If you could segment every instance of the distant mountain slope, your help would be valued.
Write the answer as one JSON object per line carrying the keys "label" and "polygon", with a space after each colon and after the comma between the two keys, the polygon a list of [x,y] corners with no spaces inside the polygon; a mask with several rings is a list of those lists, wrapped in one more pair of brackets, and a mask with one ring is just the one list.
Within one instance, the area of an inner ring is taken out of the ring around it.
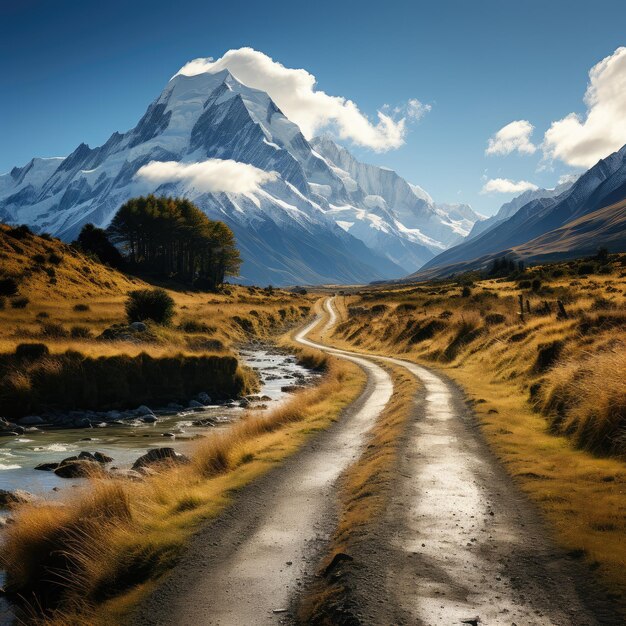
{"label": "distant mountain slope", "polygon": [[533,200],[544,198],[553,198],[568,190],[572,186],[573,182],[567,182],[559,185],[553,189],[546,189],[528,190],[502,205],[496,214],[484,220],[479,221],[475,223],[467,238],[468,240],[490,230],[498,224],[510,218],[521,208]]}
{"label": "distant mountain slope", "polygon": [[[187,196],[212,218],[224,220],[234,231],[243,254],[242,281],[250,283],[352,283],[402,277],[468,233],[477,218],[468,206],[437,207],[425,192],[401,179],[395,172],[359,163],[344,149],[324,138],[309,144],[296,125],[286,118],[266,92],[247,87],[226,70],[189,76],[177,73],[134,128],[125,133],[113,133],[104,145],[94,148],[82,144],[66,158],[37,159],[0,177],[0,221],[22,223],[71,241],[88,221],[105,228],[120,205],[133,196],[151,192]],[[197,181],[178,177],[154,182],[136,176],[141,167],[156,161],[187,165],[206,162],[211,159],[232,160],[271,174],[252,193],[209,192]]]}
{"label": "distant mountain slope", "polygon": [[327,163],[335,174],[343,181],[348,201],[336,196],[328,186],[312,186],[328,203],[329,213],[345,230],[363,241],[371,248],[383,254],[403,267],[419,267],[438,252],[463,239],[482,216],[477,215],[468,205],[437,205],[427,193],[417,185],[410,184],[392,170],[360,162],[348,151],[325,135],[311,140],[312,147]]}
{"label": "distant mountain slope", "polygon": [[605,247],[611,252],[626,252],[626,199],[622,201],[580,217],[558,228],[513,249],[512,252],[519,258],[535,262],[550,260],[565,259],[595,254],[599,247]]}
{"label": "distant mountain slope", "polygon": [[503,254],[508,250],[515,248],[588,214],[626,198],[626,145],[620,150],[600,161],[583,175],[566,191],[556,197],[535,199],[522,207],[511,217],[486,232],[442,253],[427,263],[418,274],[423,275],[444,275],[458,271],[458,267],[470,268],[480,266],[486,259]]}

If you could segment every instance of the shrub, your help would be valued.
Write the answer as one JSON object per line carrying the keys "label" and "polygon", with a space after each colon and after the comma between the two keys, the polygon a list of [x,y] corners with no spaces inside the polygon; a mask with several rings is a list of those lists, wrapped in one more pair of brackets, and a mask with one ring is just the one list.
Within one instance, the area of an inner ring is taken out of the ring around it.
{"label": "shrub", "polygon": [[87,339],[92,337],[91,331],[88,327],[77,325],[71,328],[70,334],[72,338],[77,339]]}
{"label": "shrub", "polygon": [[203,322],[199,322],[195,320],[183,320],[179,326],[179,329],[187,333],[200,333],[211,334],[216,331],[216,326],[210,326]]}
{"label": "shrub", "polygon": [[537,278],[535,278],[532,282],[531,287],[532,291],[536,293],[536,292],[540,291],[541,287],[541,280]]}
{"label": "shrub", "polygon": [[12,228],[6,233],[10,236],[16,239],[25,239],[33,234],[29,227],[24,224],[14,228]]}
{"label": "shrub", "polygon": [[174,315],[175,309],[175,301],[168,295],[166,291],[160,288],[152,289],[137,290],[129,293],[125,306],[127,317],[130,323],[137,321],[151,320],[157,324],[166,325],[170,324]]}
{"label": "shrub", "polygon": [[0,310],[4,310],[6,305],[6,300],[4,297],[0,296]]}
{"label": "shrub", "polygon": [[492,313],[485,316],[485,322],[489,325],[496,325],[504,323],[506,319],[505,315],[498,313]]}
{"label": "shrub", "polygon": [[61,324],[54,322],[47,321],[41,324],[41,335],[48,338],[64,338],[68,337],[68,332]]}
{"label": "shrub", "polygon": [[0,296],[12,296],[16,294],[18,290],[18,286],[16,281],[11,278],[7,278],[3,279],[0,279]]}
{"label": "shrub", "polygon": [[49,349],[44,343],[23,343],[16,346],[15,354],[18,359],[32,361],[43,357],[49,355]]}
{"label": "shrub", "polygon": [[578,267],[577,271],[578,275],[585,275],[594,273],[596,270],[596,265],[593,263],[581,263]]}
{"label": "shrub", "polygon": [[27,297],[18,297],[20,298],[15,298],[11,300],[11,304],[12,308],[17,309],[22,309],[26,308],[30,301]]}
{"label": "shrub", "polygon": [[90,310],[90,309],[89,305],[81,303],[74,305],[73,310],[76,312],[86,312]]}
{"label": "shrub", "polygon": [[470,287],[467,285],[466,285],[462,288],[461,295],[461,296],[465,298],[470,297],[472,292]]}
{"label": "shrub", "polygon": [[43,265],[46,261],[46,257],[42,254],[35,254],[33,257],[33,261],[38,264]]}
{"label": "shrub", "polygon": [[46,312],[42,312],[44,311],[37,313],[36,318],[39,319],[45,319],[49,317],[49,314]]}

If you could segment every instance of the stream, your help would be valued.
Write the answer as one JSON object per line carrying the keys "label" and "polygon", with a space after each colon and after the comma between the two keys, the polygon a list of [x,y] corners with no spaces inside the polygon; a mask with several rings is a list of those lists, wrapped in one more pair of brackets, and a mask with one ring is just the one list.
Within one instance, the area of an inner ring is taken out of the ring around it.
{"label": "stream", "polygon": [[[112,466],[121,469],[130,468],[136,459],[152,448],[171,447],[182,453],[188,453],[195,440],[217,429],[226,428],[240,417],[245,410],[236,402],[229,405],[209,405],[203,408],[185,409],[176,411],[153,409],[159,421],[149,424],[133,421],[123,424],[110,424],[102,428],[71,428],[28,431],[21,436],[0,438],[0,489],[13,491],[19,489],[50,499],[58,498],[63,489],[85,480],[61,478],[51,471],[34,470],[40,463],[57,462],[82,451],[103,453],[113,458]],[[295,357],[266,346],[254,346],[239,350],[239,359],[258,373],[260,381],[260,390],[250,398],[249,408],[272,408],[290,396],[282,387],[312,383],[317,374],[297,364]],[[0,625],[12,623],[10,609],[0,595]],[[192,422],[209,418],[214,419],[216,426],[195,426]],[[0,523],[11,512],[0,509]],[[0,571],[0,589],[3,584],[3,573]]]}

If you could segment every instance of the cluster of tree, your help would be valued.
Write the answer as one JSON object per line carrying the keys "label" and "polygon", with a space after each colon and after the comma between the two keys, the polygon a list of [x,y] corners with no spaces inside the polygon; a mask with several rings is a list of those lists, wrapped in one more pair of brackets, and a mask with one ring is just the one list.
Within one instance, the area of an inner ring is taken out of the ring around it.
{"label": "cluster of tree", "polygon": [[233,232],[224,222],[210,220],[199,208],[186,199],[150,196],[131,199],[120,207],[106,232],[89,225],[85,226],[77,242],[82,248],[97,254],[102,261],[116,266],[115,253],[121,251],[130,266],[156,275],[162,278],[173,278],[201,288],[215,289],[221,285],[227,276],[238,276],[241,263]]}
{"label": "cluster of tree", "polygon": [[492,277],[498,277],[509,276],[512,274],[522,274],[525,269],[524,261],[516,261],[510,258],[504,257],[499,257],[494,259],[487,272],[487,276]]}
{"label": "cluster of tree", "polygon": [[125,265],[125,260],[119,250],[110,241],[105,230],[96,227],[92,224],[88,223],[82,229],[77,240],[73,242],[73,246],[83,251],[96,257],[102,263],[118,269],[123,269]]}

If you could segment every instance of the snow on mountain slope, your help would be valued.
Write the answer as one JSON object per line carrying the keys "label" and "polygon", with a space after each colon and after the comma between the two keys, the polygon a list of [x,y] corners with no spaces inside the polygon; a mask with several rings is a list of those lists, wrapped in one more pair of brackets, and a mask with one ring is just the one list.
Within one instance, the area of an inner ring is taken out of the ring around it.
{"label": "snow on mountain slope", "polygon": [[[446,275],[460,271],[482,267],[495,257],[513,253],[526,244],[573,223],[597,210],[615,204],[626,198],[626,145],[618,151],[599,161],[567,189],[554,197],[544,197],[532,200],[520,208],[510,217],[496,224],[490,229],[440,254],[429,262],[418,272],[416,277]],[[591,230],[587,247],[597,247]],[[578,232],[576,245],[582,249],[583,243]],[[594,229],[600,232],[596,219]]]}
{"label": "snow on mountain slope", "polygon": [[510,201],[502,205],[496,214],[484,220],[475,223],[468,236],[468,240],[491,229],[496,225],[511,217],[523,206],[536,199],[556,197],[571,187],[574,181],[569,181],[558,185],[552,189],[544,189],[528,190],[517,196]]}
{"label": "snow on mountain slope", "polygon": [[[309,144],[297,126],[285,117],[266,92],[247,87],[227,71],[190,75],[176,74],[133,129],[125,133],[114,133],[104,145],[94,148],[82,144],[66,158],[35,160],[0,177],[0,219],[12,223],[24,223],[71,241],[87,221],[106,228],[119,206],[131,197],[151,192],[184,195],[195,201],[211,218],[224,220],[233,229],[243,253],[242,281],[277,284],[335,282],[348,283],[397,278],[417,269],[435,254],[466,235],[476,217],[469,207],[462,209],[435,205],[428,194],[400,178],[394,171],[358,163],[346,150],[323,138]],[[158,161],[163,168],[208,167],[216,159],[250,165],[254,170],[269,173],[253,192],[239,193],[202,180],[201,174],[191,178],[179,175],[167,180],[146,177],[144,167]]]}

